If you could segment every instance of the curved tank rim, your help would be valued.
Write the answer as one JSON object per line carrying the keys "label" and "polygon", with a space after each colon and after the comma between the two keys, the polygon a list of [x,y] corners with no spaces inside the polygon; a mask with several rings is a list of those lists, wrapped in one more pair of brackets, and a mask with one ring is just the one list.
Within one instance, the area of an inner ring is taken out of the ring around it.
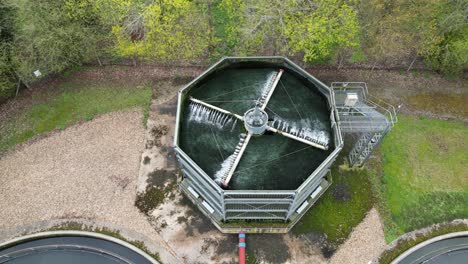
{"label": "curved tank rim", "polygon": [[405,251],[390,263],[393,264],[398,264],[410,255],[418,250],[423,248],[429,245],[439,241],[448,240],[455,238],[462,237],[468,237],[468,231],[461,231],[457,232],[454,232],[437,236],[419,243]]}
{"label": "curved tank rim", "polygon": [[131,250],[140,255],[146,259],[151,263],[156,264],[160,264],[157,261],[144,251],[133,245],[128,242],[122,240],[111,236],[99,233],[86,231],[68,230],[62,230],[58,231],[48,231],[31,234],[18,237],[12,239],[2,243],[0,243],[0,251],[20,244],[41,239],[59,237],[69,236],[80,237],[85,237],[99,239],[114,243],[127,248]]}

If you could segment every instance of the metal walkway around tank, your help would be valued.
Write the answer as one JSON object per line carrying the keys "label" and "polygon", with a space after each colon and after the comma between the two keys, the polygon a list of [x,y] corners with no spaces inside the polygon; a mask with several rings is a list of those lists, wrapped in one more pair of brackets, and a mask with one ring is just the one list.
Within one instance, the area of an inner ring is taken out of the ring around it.
{"label": "metal walkway around tank", "polygon": [[[359,138],[352,149],[349,154],[349,161],[351,166],[362,166],[381,142],[384,136],[387,134],[397,121],[396,111],[393,106],[368,94],[367,84],[363,82],[333,82],[331,86],[332,90],[333,101],[336,107],[338,114],[338,122],[343,133],[359,133]],[[350,103],[350,98],[354,98],[354,102]]]}

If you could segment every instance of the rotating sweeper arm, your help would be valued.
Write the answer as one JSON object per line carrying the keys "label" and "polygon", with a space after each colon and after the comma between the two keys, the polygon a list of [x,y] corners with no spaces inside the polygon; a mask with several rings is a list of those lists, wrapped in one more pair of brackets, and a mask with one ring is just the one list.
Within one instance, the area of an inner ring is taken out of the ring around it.
{"label": "rotating sweeper arm", "polygon": [[[303,137],[299,134],[295,135],[286,131],[266,125],[266,130],[276,133],[294,140],[300,141],[301,142],[323,150],[328,150],[328,145],[322,143],[309,137]],[[275,90],[277,86],[284,71],[283,69],[280,69],[269,81],[266,86],[267,86],[263,93],[261,98],[259,100],[261,110],[265,110],[265,109]]]}
{"label": "rotating sweeper arm", "polygon": [[259,100],[261,110],[265,110],[266,107],[272,95],[275,90],[284,71],[283,69],[280,69],[279,72],[274,75],[268,82],[266,86],[266,88],[262,94],[261,98]]}
{"label": "rotating sweeper arm", "polygon": [[283,136],[287,137],[291,139],[296,140],[314,147],[317,148],[324,150],[328,150],[328,145],[326,145],[311,138],[309,138],[305,139],[300,137],[281,130],[275,128],[268,125],[266,129],[272,132],[277,133]]}
{"label": "rotating sweeper arm", "polygon": [[[248,134],[241,134],[239,142],[236,147],[234,153],[230,157],[228,161],[228,167],[227,172],[218,179],[214,179],[217,183],[225,187],[227,187],[244,152],[251,138],[252,133],[248,132]],[[215,106],[197,99],[190,97],[190,101],[195,104],[205,107],[222,115],[223,114],[227,116],[231,116],[236,118],[244,122],[244,117],[241,116],[221,108]],[[223,117],[221,115],[217,117],[222,119]]]}
{"label": "rotating sweeper arm", "polygon": [[215,106],[197,99],[190,97],[189,100],[194,103],[197,104],[201,105],[208,108],[212,109],[221,113],[235,117],[240,120],[242,121],[245,119],[241,116],[236,114],[221,108]]}

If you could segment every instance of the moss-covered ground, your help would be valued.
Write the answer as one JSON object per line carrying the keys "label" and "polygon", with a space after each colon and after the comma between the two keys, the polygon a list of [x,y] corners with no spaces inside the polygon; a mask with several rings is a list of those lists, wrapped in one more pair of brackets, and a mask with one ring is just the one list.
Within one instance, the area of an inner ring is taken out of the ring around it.
{"label": "moss-covered ground", "polygon": [[370,181],[368,175],[369,171],[365,169],[340,169],[336,166],[332,171],[333,182],[331,186],[328,190],[306,214],[293,229],[294,234],[303,234],[313,232],[325,235],[332,247],[336,247],[348,237],[354,227],[362,221],[368,211],[372,208],[374,200]]}

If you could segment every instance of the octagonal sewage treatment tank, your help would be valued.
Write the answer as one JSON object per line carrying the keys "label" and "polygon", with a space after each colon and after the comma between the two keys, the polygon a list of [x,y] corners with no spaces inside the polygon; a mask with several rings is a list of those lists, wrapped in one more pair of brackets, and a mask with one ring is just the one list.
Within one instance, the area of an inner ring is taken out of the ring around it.
{"label": "octagonal sewage treatment tank", "polygon": [[[181,187],[189,196],[205,213],[215,215],[215,219],[281,219],[286,220],[303,212],[327,187],[330,183],[325,179],[329,168],[341,148],[342,140],[334,121],[334,111],[329,88],[288,60],[280,57],[268,58],[225,58],[187,86],[179,93],[178,117],[175,140],[175,149],[185,177]],[[305,207],[298,214],[296,210],[301,206]],[[309,196],[316,190],[314,197]]]}

